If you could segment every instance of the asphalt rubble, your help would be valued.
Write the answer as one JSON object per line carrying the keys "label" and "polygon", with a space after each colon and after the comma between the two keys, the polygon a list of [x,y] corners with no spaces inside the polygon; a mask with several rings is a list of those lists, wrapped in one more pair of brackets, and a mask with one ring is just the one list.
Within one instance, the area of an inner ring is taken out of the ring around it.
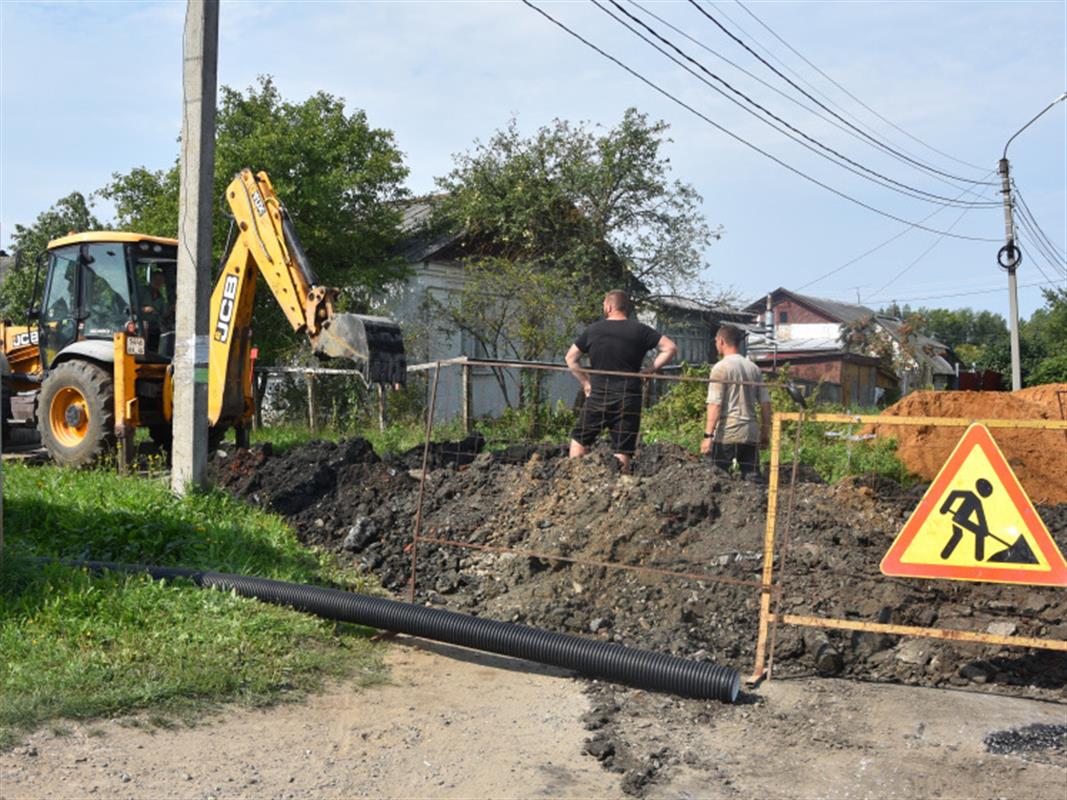
{"label": "asphalt rubble", "polygon": [[[583,459],[565,459],[563,446],[521,445],[489,452],[478,436],[380,459],[366,439],[309,443],[276,455],[269,446],[219,453],[213,464],[216,482],[232,495],[285,516],[304,543],[326,549],[378,578],[386,589],[404,600],[412,573],[411,542],[421,495],[421,532],[424,537],[479,546],[481,550],[428,542],[417,544],[416,602],[730,666],[748,676],[754,663],[767,500],[767,484],[742,480],[673,445],[644,446],[630,475],[622,475],[610,451],[597,448]],[[780,612],[1067,640],[1067,596],[1056,588],[886,578],[878,564],[927,487],[904,487],[880,476],[856,477],[828,486],[804,468],[792,485],[790,464],[782,467],[777,529],[782,545],[775,568],[785,571],[783,591],[772,600]],[[1067,657],[1050,651],[991,647],[929,639],[779,626],[774,632],[774,675],[783,677],[819,674],[912,685],[959,687],[1049,699],[1067,698]],[[641,735],[648,718],[673,721],[668,729],[709,723],[718,712],[717,703],[681,699],[590,680],[587,753],[622,777],[623,791],[640,796],[674,765],[715,770],[677,739]],[[1067,504],[1037,508],[1060,550],[1067,553]],[[574,563],[549,556],[706,576],[704,580]],[[759,706],[758,695],[743,693],[741,702]]]}

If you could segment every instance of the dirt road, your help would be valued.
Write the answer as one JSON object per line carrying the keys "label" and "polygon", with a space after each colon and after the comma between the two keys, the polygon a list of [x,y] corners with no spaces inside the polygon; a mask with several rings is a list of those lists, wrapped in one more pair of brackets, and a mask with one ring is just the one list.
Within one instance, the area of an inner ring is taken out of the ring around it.
{"label": "dirt road", "polygon": [[[611,716],[612,737],[601,737],[588,683],[548,668],[400,637],[389,650],[392,684],[360,690],[337,686],[304,702],[260,711],[234,710],[211,717],[193,728],[143,730],[112,721],[74,726],[71,734],[35,733],[19,748],[0,754],[0,795],[3,799],[88,797],[174,799],[408,797],[621,797],[636,790],[648,797],[889,798],[982,798],[1013,797],[1062,799],[1067,781],[1067,704],[970,692],[811,678],[775,680],[744,696],[737,706],[699,703],[627,689],[613,695],[622,707]],[[610,750],[630,748],[658,752],[660,764],[642,785]],[[1008,754],[989,753],[985,742],[990,733],[1039,725],[1021,738],[1006,737]],[[690,712],[692,723],[678,725],[679,705]]]}

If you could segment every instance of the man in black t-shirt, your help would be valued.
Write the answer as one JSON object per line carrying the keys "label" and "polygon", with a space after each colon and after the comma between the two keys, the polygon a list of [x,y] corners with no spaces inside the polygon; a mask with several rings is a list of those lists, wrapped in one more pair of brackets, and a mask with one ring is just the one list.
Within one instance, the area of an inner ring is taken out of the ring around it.
{"label": "man in black t-shirt", "polygon": [[646,353],[655,348],[658,352],[649,371],[654,372],[669,363],[676,353],[676,345],[669,339],[648,326],[628,318],[633,308],[629,297],[624,291],[614,290],[606,295],[603,302],[604,319],[587,327],[574,342],[566,355],[566,363],[581,385],[586,398],[572,435],[570,458],[582,456],[605,428],[610,431],[613,450],[624,471],[628,472],[637,441],[640,422],[642,395],[641,378],[634,376],[588,375],[579,364],[583,352],[589,355],[591,369],[614,372],[638,373]]}

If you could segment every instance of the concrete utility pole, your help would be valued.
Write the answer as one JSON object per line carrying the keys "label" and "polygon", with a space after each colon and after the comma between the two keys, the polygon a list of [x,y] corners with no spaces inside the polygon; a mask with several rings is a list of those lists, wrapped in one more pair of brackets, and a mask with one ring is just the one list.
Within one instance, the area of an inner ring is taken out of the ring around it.
{"label": "concrete utility pole", "polygon": [[1009,319],[1012,383],[1013,392],[1021,389],[1021,369],[1016,271],[1022,260],[1021,252],[1016,244],[1013,216],[1013,206],[1009,170],[1009,162],[1005,157],[999,161],[998,170],[1001,176],[1004,204],[1005,234],[1006,244],[998,251],[997,258],[999,265],[1008,272],[1009,304]]}
{"label": "concrete utility pole", "polygon": [[174,373],[173,440],[171,486],[178,495],[203,486],[206,478],[207,438],[208,325],[212,255],[212,229],[219,3],[215,0],[189,0],[186,13],[183,50],[183,115],[180,170],[180,199],[177,274],[176,343],[173,361]]}
{"label": "concrete utility pole", "polygon": [[1005,245],[998,251],[997,258],[998,264],[1008,272],[1010,341],[1012,369],[1012,391],[1021,390],[1021,366],[1016,271],[1022,260],[1022,254],[1015,240],[1015,230],[1013,216],[1013,203],[1010,178],[1010,166],[1007,157],[1007,150],[1012,141],[1034,122],[1058,103],[1067,99],[1067,91],[1053,101],[1008,139],[998,166],[998,171],[1001,177],[1005,225]]}

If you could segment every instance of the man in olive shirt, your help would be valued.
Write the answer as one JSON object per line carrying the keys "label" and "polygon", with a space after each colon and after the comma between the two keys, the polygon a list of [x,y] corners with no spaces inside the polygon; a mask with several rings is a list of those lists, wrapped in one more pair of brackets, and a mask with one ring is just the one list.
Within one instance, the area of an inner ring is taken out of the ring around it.
{"label": "man in olive shirt", "polygon": [[605,429],[610,431],[613,450],[625,473],[629,471],[630,461],[636,449],[641,417],[642,388],[640,377],[616,375],[588,375],[579,364],[582,353],[588,353],[591,369],[615,372],[638,373],[646,353],[653,349],[658,351],[650,371],[656,371],[671,361],[677,349],[673,342],[650,327],[629,318],[633,308],[629,297],[624,291],[614,290],[606,295],[603,302],[604,319],[591,324],[579,336],[566,354],[565,360],[572,373],[581,385],[586,398],[572,435],[569,457],[579,457],[586,454],[589,447]]}
{"label": "man in olive shirt", "polygon": [[[722,325],[715,336],[716,348],[721,357],[711,370],[707,401],[706,421],[701,449],[702,454],[710,453],[716,466],[728,471],[736,458],[743,476],[759,474],[759,446],[768,442],[770,429],[771,411],[769,394],[762,382],[762,374],[757,366],[739,353],[742,332],[733,325]],[[758,403],[760,410],[760,419],[757,423],[756,408]]]}

